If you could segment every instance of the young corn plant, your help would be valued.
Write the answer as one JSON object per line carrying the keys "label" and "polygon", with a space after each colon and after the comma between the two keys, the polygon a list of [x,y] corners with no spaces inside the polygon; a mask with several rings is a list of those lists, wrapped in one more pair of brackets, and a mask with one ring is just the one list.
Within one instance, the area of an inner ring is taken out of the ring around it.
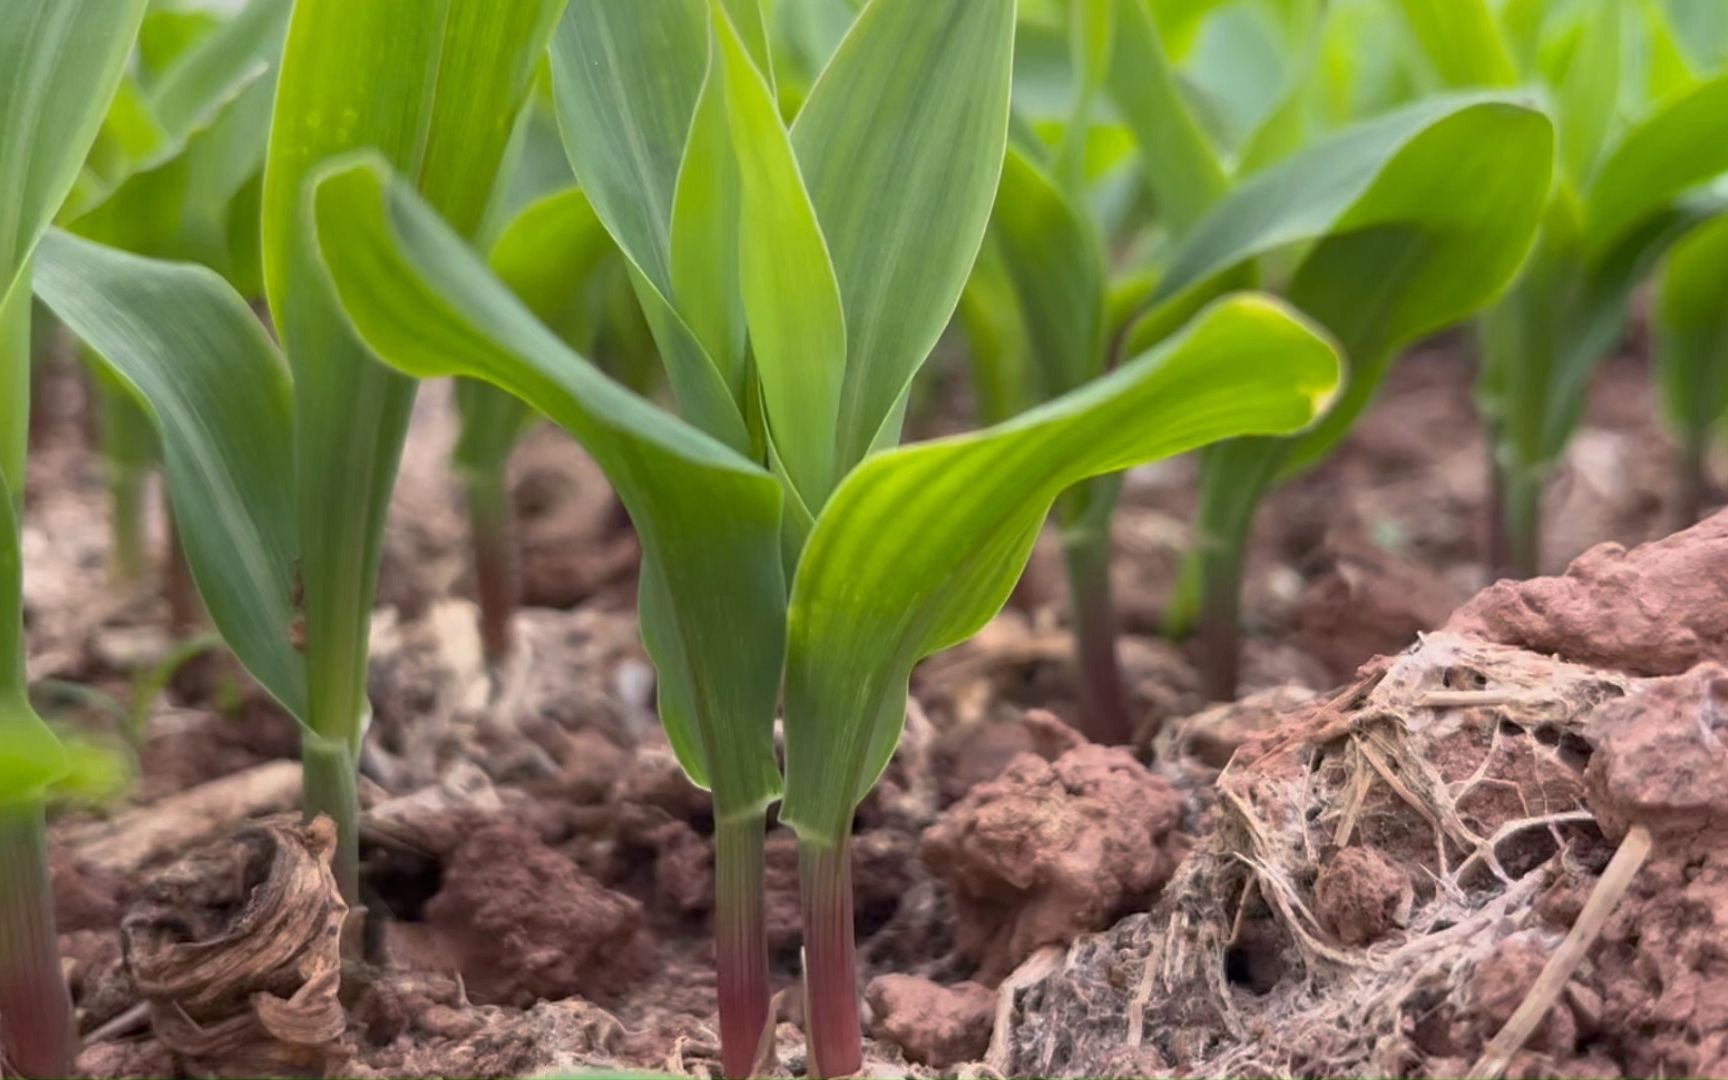
{"label": "young corn plant", "polygon": [[1132,347],[1156,340],[1204,299],[1280,251],[1297,253],[1279,290],[1292,304],[1332,332],[1351,364],[1340,402],[1317,427],[1297,438],[1241,440],[1210,448],[1202,457],[1197,537],[1168,614],[1174,634],[1199,633],[1206,692],[1218,701],[1234,697],[1239,673],[1242,567],[1255,513],[1270,488],[1324,459],[1360,416],[1400,350],[1414,338],[1457,321],[1491,301],[1510,281],[1532,240],[1550,177],[1552,130],[1544,115],[1510,98],[1442,96],[1340,130],[1250,178],[1221,201],[1176,253],[1146,315],[1128,336]]}
{"label": "young corn plant", "polygon": [[296,0],[289,23],[272,114],[262,190],[263,276],[288,367],[236,290],[212,273],[131,256],[66,235],[50,236],[37,277],[37,293],[129,386],[156,425],[163,448],[170,495],[190,566],[214,624],[250,673],[301,722],[306,814],[329,814],[340,834],[335,873],[345,899],[359,909],[357,762],[368,710],[365,692],[367,637],[384,513],[399,458],[415,384],[371,362],[332,298],[312,238],[306,182],[327,160],[363,148],[380,153],[467,235],[481,223],[512,130],[561,0],[383,0],[356,5],[342,0]]}
{"label": "young corn plant", "polygon": [[[999,419],[1081,387],[1111,367],[1121,327],[1111,325],[1112,291],[1135,291],[1143,274],[1139,267],[1113,282],[1104,236],[1107,225],[1095,212],[1086,158],[1102,98],[1114,102],[1147,167],[1143,178],[1156,207],[1155,226],[1168,237],[1180,237],[1227,187],[1223,166],[1185,104],[1165,56],[1151,10],[1140,0],[1075,0],[1067,12],[1073,84],[1053,147],[1028,134],[1010,146],[989,235],[989,248],[968,288],[963,313],[973,344],[987,415]],[[1081,700],[1081,726],[1095,742],[1124,745],[1134,735],[1117,650],[1117,621],[1110,579],[1111,523],[1121,478],[1108,475],[1087,481],[1058,500],[1056,513],[1067,568]],[[1033,124],[1022,115],[1013,130],[1025,133]]]}
{"label": "young corn plant", "polygon": [[47,862],[44,803],[48,790],[66,772],[66,752],[31,706],[26,682],[19,516],[25,480],[31,349],[31,266],[41,236],[72,188],[118,84],[144,12],[144,0],[18,0],[0,9],[0,71],[0,162],[0,1065],[32,1077],[70,1076],[76,1040],[70,1001],[60,965]]}
{"label": "young corn plant", "polygon": [[849,873],[850,820],[898,742],[911,669],[922,656],[968,637],[1002,606],[1057,495],[1083,480],[1230,435],[1291,433],[1313,421],[1336,387],[1338,357],[1312,327],[1274,300],[1241,296],[1207,309],[1182,333],[1103,380],[977,435],[894,451],[905,388],[952,314],[984,232],[1005,148],[1014,5],[1010,0],[872,0],[816,80],[789,130],[778,111],[767,51],[745,5],[702,1],[639,8],[576,0],[554,40],[554,70],[574,165],[596,210],[628,257],[686,420],[656,408],[610,380],[539,323],[409,188],[375,160],[331,173],[316,190],[319,237],[334,287],[360,335],[383,360],[415,376],[481,378],[521,397],[572,432],[607,473],[642,537],[641,631],[660,676],[660,713],[681,764],[715,798],[717,964],[724,1070],[752,1075],[769,1031],[767,961],[761,916],[764,813],[783,793],[772,722],[785,680],[786,800],[780,817],[799,833],[805,933],[805,989],[813,1070],[825,1076],[856,1072],[861,1056]]}
{"label": "young corn plant", "polygon": [[1700,518],[1711,497],[1708,453],[1728,411],[1728,235],[1728,217],[1717,217],[1686,234],[1669,252],[1661,270],[1654,312],[1657,374],[1667,421],[1678,445],[1673,501],[1676,526],[1687,527]]}
{"label": "young corn plant", "polygon": [[[1614,0],[1594,0],[1552,12],[1535,5],[1503,8],[1500,21],[1476,19],[1471,39],[1523,63],[1460,73],[1458,83],[1526,81],[1545,88],[1557,131],[1558,164],[1535,248],[1512,290],[1480,320],[1482,356],[1477,395],[1493,447],[1495,488],[1490,525],[1489,562],[1494,573],[1528,578],[1540,571],[1542,494],[1578,423],[1592,372],[1620,339],[1631,294],[1669,244],[1720,210],[1721,199],[1701,189],[1728,169],[1728,75],[1698,81],[1677,44],[1661,4],[1626,5]],[[1437,66],[1475,45],[1425,32],[1417,23],[1421,51]],[[1440,6],[1440,0],[1406,0],[1406,10]],[[1619,119],[1630,107],[1636,118],[1626,125]]]}

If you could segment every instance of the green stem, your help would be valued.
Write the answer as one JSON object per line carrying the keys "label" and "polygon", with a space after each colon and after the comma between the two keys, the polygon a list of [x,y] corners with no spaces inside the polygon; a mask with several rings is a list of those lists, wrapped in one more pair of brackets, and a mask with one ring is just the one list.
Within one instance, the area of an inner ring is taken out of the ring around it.
{"label": "green stem", "polygon": [[1209,701],[1224,702],[1235,700],[1239,687],[1242,645],[1241,622],[1244,546],[1241,538],[1233,538],[1207,549],[1202,555],[1202,598],[1197,629],[1202,656],[1202,688]]}
{"label": "green stem", "polygon": [[26,263],[7,295],[0,295],[0,475],[10,488],[17,505],[22,505],[24,485],[24,466],[28,437],[31,384],[31,267]]}
{"label": "green stem", "polygon": [[106,466],[111,518],[111,573],[116,583],[135,584],[145,576],[148,566],[145,516],[148,472],[111,459]]}
{"label": "green stem", "polygon": [[1546,478],[1541,470],[1511,466],[1503,477],[1502,484],[1505,544],[1504,563],[1496,568],[1498,575],[1522,579],[1534,577],[1540,573],[1541,513]]}
{"label": "green stem", "polygon": [[1105,745],[1126,745],[1132,738],[1130,714],[1118,652],[1118,627],[1110,576],[1111,543],[1108,528],[1073,531],[1064,534],[1064,551],[1072,606],[1082,708],[1082,729],[1090,740]]}
{"label": "green stem", "polygon": [[811,1075],[822,1077],[850,1076],[862,1069],[862,1040],[858,1001],[849,846],[849,835],[830,847],[803,840],[800,844],[800,888],[805,947],[805,984],[807,1035]]}
{"label": "green stem", "polygon": [[25,1077],[57,1077],[70,1075],[76,1050],[76,1036],[69,993],[61,971],[48,866],[43,804],[39,799],[0,804],[0,913],[0,1041],[6,1059]]}
{"label": "green stem", "polygon": [[192,636],[203,621],[203,607],[183,548],[179,539],[177,519],[170,506],[165,506],[167,538],[163,576],[163,592],[167,604],[170,630],[178,639]]}
{"label": "green stem", "polygon": [[741,816],[720,819],[716,826],[715,847],[716,877],[715,930],[722,1064],[727,1077],[755,1076],[759,1052],[768,1031],[770,999],[764,901],[765,818],[760,810]]}
{"label": "green stem", "polygon": [[513,645],[512,620],[518,603],[519,587],[515,555],[511,539],[511,513],[506,479],[502,468],[487,470],[468,470],[467,475],[467,498],[480,630],[484,656],[490,664],[497,665],[510,655]]}
{"label": "green stem", "polygon": [[304,818],[309,822],[321,814],[330,817],[337,829],[338,846],[334,857],[333,870],[341,895],[353,912],[361,909],[359,883],[357,764],[355,751],[346,740],[327,738],[308,729],[302,729],[303,790]]}

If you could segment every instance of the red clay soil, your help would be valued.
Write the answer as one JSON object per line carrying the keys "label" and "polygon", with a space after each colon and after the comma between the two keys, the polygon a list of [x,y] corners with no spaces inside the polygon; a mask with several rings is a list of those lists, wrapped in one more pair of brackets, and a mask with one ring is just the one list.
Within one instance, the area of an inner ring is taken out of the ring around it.
{"label": "red clay soil", "polygon": [[[1445,618],[1481,584],[1475,548],[1485,458],[1471,421],[1467,367],[1437,351],[1405,362],[1339,456],[1275,495],[1249,564],[1245,700],[1205,710],[1185,647],[1153,638],[1184,531],[1191,469],[1183,462],[1128,478],[1116,560],[1132,699],[1159,751],[1091,747],[1064,725],[1076,709],[1056,550],[1044,543],[1013,611],[917,673],[905,740],[879,787],[859,810],[854,854],[869,1069],[890,1076],[1459,1075],[1470,1069],[1572,928],[1626,829],[1650,828],[1657,847],[1509,1071],[1513,1075],[1728,1075],[1728,859],[1708,841],[1728,819],[1728,690],[1728,643],[1728,517],[1649,547],[1594,549],[1563,577],[1492,588]],[[293,806],[293,725],[253,693],[244,725],[221,712],[218,679],[177,685],[153,715],[136,810],[67,813],[57,825],[56,888],[88,1075],[531,1076],[623,1067],[717,1076],[710,918],[713,861],[710,802],[679,773],[653,717],[653,685],[631,610],[634,543],[585,457],[542,431],[516,462],[518,541],[532,599],[576,610],[522,612],[516,661],[494,674],[482,665],[466,583],[464,526],[448,478],[449,419],[432,390],[423,396],[387,539],[385,588],[375,625],[363,838],[370,925],[363,962],[344,970],[340,1031],[315,1029],[335,999],[327,972],[335,902],[316,834],[286,823],[244,825]],[[125,699],[133,673],[164,645],[150,599],[106,600],[99,479],[73,436],[52,430],[31,459],[31,671]],[[1668,463],[1637,362],[1610,364],[1583,434],[1554,487],[1551,566],[1604,536],[1628,544],[1660,533],[1664,510],[1650,501]],[[777,1004],[775,1075],[802,1076],[795,839],[776,825],[768,837],[768,913]],[[155,960],[197,942],[220,945],[221,990],[165,978]],[[247,1040],[220,1052],[192,1045],[182,1016]]]}

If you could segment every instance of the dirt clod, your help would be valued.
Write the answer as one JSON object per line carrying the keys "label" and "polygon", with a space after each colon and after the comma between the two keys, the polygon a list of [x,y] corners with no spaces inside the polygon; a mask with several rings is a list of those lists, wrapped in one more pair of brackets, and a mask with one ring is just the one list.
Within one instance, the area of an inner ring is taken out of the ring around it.
{"label": "dirt clod", "polygon": [[1413,897],[1413,887],[1407,872],[1378,850],[1370,847],[1351,847],[1338,852],[1321,868],[1315,887],[1317,913],[1324,927],[1339,941],[1350,946],[1365,946],[1379,940],[1408,919]]}
{"label": "dirt clod", "polygon": [[1599,706],[1591,716],[1590,737],[1596,748],[1586,775],[1593,810],[1610,834],[1620,836],[1633,824],[1642,824],[1673,842],[1719,837],[1728,817],[1728,748],[1723,741],[1728,724],[1728,669],[1709,663],[1679,677],[1650,681],[1640,693]]}
{"label": "dirt clod", "polygon": [[603,999],[641,970],[646,944],[638,937],[644,918],[640,904],[593,881],[574,863],[516,826],[498,825],[479,830],[460,846],[446,869],[440,892],[427,904],[427,918],[441,932],[459,960],[470,994],[478,1001],[527,1006],[540,999],[554,1000],[575,995]]}
{"label": "dirt clod", "polygon": [[947,988],[928,979],[907,975],[891,974],[873,978],[866,991],[866,1000],[875,1017],[876,1034],[899,1045],[911,1061],[939,1068],[982,1057],[988,1045],[995,1011],[995,994],[984,985],[968,981]]}
{"label": "dirt clod", "polygon": [[995,983],[1040,946],[1071,941],[1080,933],[1103,928],[1123,912],[1148,902],[1172,874],[1181,844],[1175,833],[1181,802],[1167,781],[1150,773],[1125,750],[1088,745],[1072,750],[1053,763],[1031,754],[1020,755],[998,779],[977,786],[925,833],[921,857],[953,892],[958,915],[957,943],[962,954],[978,962],[980,980]]}
{"label": "dirt clod", "polygon": [[1596,545],[1573,562],[1563,576],[1498,582],[1453,613],[1446,630],[1560,656],[1566,660],[1650,676],[1676,675],[1705,660],[1728,662],[1728,511],[1724,511],[1685,531],[1629,550],[1615,543]]}

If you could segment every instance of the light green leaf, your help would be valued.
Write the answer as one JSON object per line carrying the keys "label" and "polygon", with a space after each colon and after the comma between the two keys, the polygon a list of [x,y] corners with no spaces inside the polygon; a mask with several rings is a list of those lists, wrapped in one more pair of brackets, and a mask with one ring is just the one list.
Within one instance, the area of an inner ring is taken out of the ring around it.
{"label": "light green leaf", "polygon": [[[833,263],[768,84],[751,62],[742,42],[715,0],[717,54],[740,183],[739,208],[748,227],[741,236],[741,284],[756,369],[771,439],[803,504],[819,508],[836,482],[835,435],[847,362],[847,325]],[[815,107],[821,99],[820,87],[808,107]],[[724,276],[731,269],[724,263],[716,269]],[[877,191],[875,197],[885,200],[893,196]]]}
{"label": "light green leaf", "polygon": [[145,9],[145,0],[8,0],[0,9],[0,222],[0,307],[10,314],[0,332],[0,471],[21,491],[27,427],[29,285],[24,271],[38,240],[71,191],[117,87]]}
{"label": "light green leaf", "polygon": [[1040,399],[1047,400],[1086,383],[1100,372],[1104,366],[1105,256],[1094,228],[1068,200],[1054,182],[1017,149],[1009,149],[992,225],[1003,265],[1013,283],[1028,340],[1028,352]]}
{"label": "light green leaf", "polygon": [[954,313],[986,228],[1006,146],[1015,7],[1013,0],[871,0],[810,92],[792,130],[797,159],[826,242],[843,302],[848,364],[840,400],[837,465],[843,471],[879,443],[898,439],[896,406]]}
{"label": "light green leaf", "polygon": [[360,148],[374,148],[404,174],[453,225],[470,236],[482,222],[505,150],[562,0],[296,0],[286,41],[266,161],[263,219],[264,266],[268,298],[294,374],[300,572],[303,579],[309,686],[309,724],[323,736],[356,742],[365,713],[367,640],[385,513],[405,434],[414,383],[371,361],[336,306],[314,247],[305,187],[311,174],[336,155]]}
{"label": "light green leaf", "polygon": [[1425,57],[1443,86],[1454,89],[1513,86],[1519,81],[1515,65],[1486,0],[1399,0],[1400,7]]}
{"label": "light green leaf", "polygon": [[528,401],[571,432],[598,461],[630,513],[644,545],[643,632],[659,672],[661,714],[681,763],[694,779],[713,788],[720,815],[759,813],[780,790],[771,737],[784,643],[784,583],[779,562],[781,486],[774,478],[709,436],[650,405],[604,376],[539,323],[402,184],[389,185],[382,166],[361,164],[333,174],[317,187],[317,227],[334,285],[356,327],[381,358],[418,378],[456,375],[488,381]]}
{"label": "light green leaf", "polygon": [[[615,248],[582,190],[569,187],[529,204],[508,224],[493,247],[489,261],[492,270],[540,321],[574,348],[585,348],[593,335],[592,286],[596,272]],[[455,388],[463,425],[452,457],[458,467],[486,474],[502,468],[531,418],[531,409],[516,398],[487,384],[459,379]]]}
{"label": "light green leaf", "polygon": [[306,716],[305,667],[292,642],[294,574],[294,504],[287,478],[292,475],[291,385],[286,366],[248,305],[222,280],[204,268],[144,259],[56,231],[44,238],[37,256],[35,291],[62,322],[95,351],[150,418],[158,431],[181,542],[211,618],[248,671],[296,717]]}
{"label": "light green leaf", "polygon": [[279,61],[292,0],[250,0],[236,15],[200,41],[165,69],[149,95],[153,113],[171,138],[182,139],[207,120],[212,110],[249,80],[249,74],[259,66],[273,71]]}
{"label": "light green leaf", "polygon": [[1138,140],[1147,181],[1158,203],[1160,221],[1173,235],[1182,236],[1228,188],[1228,180],[1217,154],[1183,99],[1145,0],[1117,0],[1114,59],[1108,83],[1114,100]]}
{"label": "light green leaf", "polygon": [[1241,295],[1209,308],[1186,331],[1100,380],[1004,424],[972,434],[885,452],[866,461],[844,481],[818,520],[797,572],[791,601],[786,713],[787,794],[781,817],[807,842],[834,844],[847,834],[854,809],[889,760],[900,733],[910,673],[918,659],[968,638],[1001,608],[1018,577],[1054,498],[1079,481],[1244,434],[1291,434],[1312,421],[1337,387],[1338,357],[1320,333],[1275,300]]}
{"label": "light green leaf", "polygon": [[606,0],[572,0],[554,36],[551,55],[557,115],[573,171],[632,268],[632,278],[685,419],[741,451],[752,445],[736,390],[743,390],[729,357],[710,355],[704,341],[716,336],[710,318],[716,303],[711,294],[695,298],[700,325],[693,329],[684,315],[673,271],[672,230],[681,169],[708,66],[711,23],[706,0],[658,0],[620,5]]}
{"label": "light green leaf", "polygon": [[1644,221],[1690,189],[1728,170],[1728,74],[1721,74],[1673,98],[1626,133],[1607,156],[1586,195],[1586,251],[1591,258],[1599,258]]}
{"label": "light green leaf", "polygon": [[1572,48],[1572,54],[1556,94],[1557,134],[1564,174],[1575,184],[1581,185],[1589,179],[1609,133],[1614,117],[1622,80],[1622,0],[1593,0],[1585,15],[1579,42]]}

